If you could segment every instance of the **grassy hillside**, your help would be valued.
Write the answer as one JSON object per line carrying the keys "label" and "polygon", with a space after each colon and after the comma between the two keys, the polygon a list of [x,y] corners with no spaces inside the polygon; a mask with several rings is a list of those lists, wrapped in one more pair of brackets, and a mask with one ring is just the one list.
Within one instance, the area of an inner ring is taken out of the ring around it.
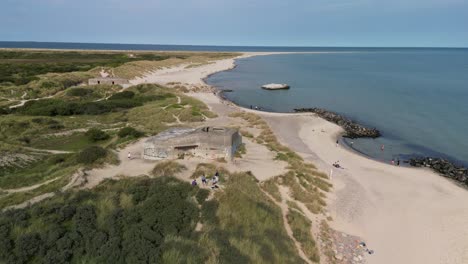
{"label": "grassy hillside", "polygon": [[[170,177],[127,179],[116,181],[107,181],[90,191],[68,192],[25,209],[0,213],[0,262],[17,263],[188,263],[302,263],[296,252],[292,243],[282,228],[282,220],[280,212],[262,193],[251,175],[246,174],[226,175],[226,190],[214,199],[206,200],[208,192]],[[197,223],[203,227],[196,230]]]}
{"label": "grassy hillside", "polygon": [[[187,125],[214,116],[203,103],[183,95],[172,89],[150,84],[131,87],[122,92],[110,86],[74,87],[68,88],[59,98],[31,101],[20,107],[8,111],[0,116],[0,189],[20,188],[42,183],[48,180],[57,179],[69,176],[80,167],[93,167],[110,162],[115,162],[112,151],[121,145],[130,142],[143,135],[155,134],[171,126],[180,124],[176,122],[176,117]],[[106,154],[93,160],[80,161],[79,157],[87,148],[98,146],[106,150]],[[37,192],[31,194],[0,196],[0,205],[9,205],[22,202]],[[51,153],[42,150],[56,151]]]}

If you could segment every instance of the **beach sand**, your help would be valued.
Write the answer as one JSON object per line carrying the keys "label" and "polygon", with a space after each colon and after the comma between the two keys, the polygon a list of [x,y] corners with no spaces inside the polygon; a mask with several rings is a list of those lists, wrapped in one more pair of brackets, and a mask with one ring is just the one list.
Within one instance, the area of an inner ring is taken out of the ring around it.
{"label": "beach sand", "polygon": [[[317,166],[324,172],[330,173],[334,162],[339,160],[344,169],[333,169],[331,181],[335,185],[328,198],[328,210],[333,219],[331,223],[333,228],[342,232],[361,237],[375,253],[366,257],[367,263],[406,263],[417,264],[446,263],[457,264],[468,263],[468,190],[461,187],[429,170],[394,166],[369,159],[335,144],[336,138],[343,132],[341,128],[312,114],[286,114],[259,112],[238,107],[231,103],[222,100],[211,92],[188,94],[203,101],[222,118],[231,112],[240,110],[256,112],[266,120],[280,141]],[[166,84],[172,82],[179,82],[190,87],[205,85],[203,79],[213,73],[233,68],[235,64],[233,59],[226,59],[198,67],[188,67],[183,66],[148,73],[143,77],[133,80],[132,84],[145,83],[155,83]],[[273,54],[271,53],[245,53],[242,57]]]}

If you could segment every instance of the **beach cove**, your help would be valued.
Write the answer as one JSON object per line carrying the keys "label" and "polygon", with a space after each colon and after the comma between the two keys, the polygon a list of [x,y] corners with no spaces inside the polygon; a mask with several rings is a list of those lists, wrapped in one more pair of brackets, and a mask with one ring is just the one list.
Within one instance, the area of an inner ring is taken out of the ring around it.
{"label": "beach cove", "polygon": [[[262,117],[269,125],[282,144],[286,145],[300,155],[307,161],[313,162],[320,170],[332,175],[331,182],[334,187],[328,197],[328,211],[333,220],[331,224],[334,229],[360,237],[375,250],[375,254],[366,257],[367,263],[468,263],[468,207],[465,202],[468,198],[468,191],[446,179],[429,170],[394,166],[366,158],[334,143],[342,132],[341,128],[312,114],[300,114],[272,113],[243,109],[230,102],[220,99],[204,82],[205,78],[213,73],[235,68],[235,59],[223,59],[210,64],[191,68],[177,67],[151,72],[140,78],[133,80],[133,84],[144,83],[156,83],[165,84],[177,82],[194,89],[202,87],[198,92],[189,92],[190,95],[206,103],[212,111],[216,112],[221,120],[231,112],[240,110],[254,113]],[[241,58],[258,55],[268,55],[272,53],[244,53]],[[331,166],[338,160],[344,169],[337,169]]]}

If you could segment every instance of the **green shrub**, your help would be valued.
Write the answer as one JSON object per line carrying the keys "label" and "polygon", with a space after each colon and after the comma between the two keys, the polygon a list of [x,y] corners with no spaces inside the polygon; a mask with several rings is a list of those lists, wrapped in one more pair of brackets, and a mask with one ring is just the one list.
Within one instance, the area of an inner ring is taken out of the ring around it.
{"label": "green shrub", "polygon": [[106,156],[107,152],[104,148],[97,146],[90,146],[85,149],[79,153],[78,153],[77,157],[77,161],[80,163],[87,164],[91,164],[95,162],[100,159],[104,158]]}
{"label": "green shrub", "polygon": [[196,194],[196,198],[199,204],[202,204],[208,197],[210,193],[210,191],[206,189],[199,189],[197,193]]}
{"label": "green shrub", "polygon": [[65,162],[66,158],[66,156],[64,155],[53,155],[49,160],[50,163],[53,164],[57,164]]}
{"label": "green shrub", "polygon": [[118,133],[118,136],[122,138],[129,137],[138,138],[144,135],[144,133],[135,129],[131,127],[125,127],[121,129],[120,129]]}
{"label": "green shrub", "polygon": [[92,89],[77,87],[76,88],[72,88],[68,90],[66,94],[69,96],[75,96],[82,97],[92,95],[94,91]]}
{"label": "green shrub", "polygon": [[72,102],[55,99],[43,99],[45,100],[29,101],[23,106],[16,109],[17,112],[24,115],[41,116],[59,116],[82,115],[97,115],[135,107],[143,105],[141,102],[133,100],[110,100],[95,102]]}
{"label": "green shrub", "polygon": [[164,161],[160,163],[159,163],[154,167],[152,171],[152,175],[156,177],[167,176],[175,176],[175,174],[179,173],[182,171],[187,169],[185,166],[173,161]]}
{"label": "green shrub", "polygon": [[119,92],[111,96],[108,100],[117,100],[126,99],[130,99],[134,98],[135,94],[134,92],[130,91],[122,91],[124,92]]}
{"label": "green shrub", "polygon": [[108,134],[101,130],[96,128],[90,128],[85,134],[88,138],[90,140],[94,142],[105,140],[106,140],[110,137]]}

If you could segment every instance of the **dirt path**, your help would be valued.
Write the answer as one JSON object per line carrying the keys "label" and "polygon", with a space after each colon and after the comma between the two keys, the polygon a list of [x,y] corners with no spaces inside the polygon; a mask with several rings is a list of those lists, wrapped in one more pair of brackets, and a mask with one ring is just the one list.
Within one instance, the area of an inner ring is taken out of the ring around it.
{"label": "dirt path", "polygon": [[31,151],[47,153],[54,154],[67,154],[76,153],[73,151],[68,151],[56,150],[40,149],[33,148],[29,147],[25,147],[23,148]]}
{"label": "dirt path", "polygon": [[[32,101],[36,101],[40,100],[53,98],[53,97],[58,94],[54,94],[56,95],[53,95],[45,97],[30,99],[22,99],[18,104],[10,106],[8,107],[11,109],[17,108],[22,106],[27,102]],[[25,94],[23,94],[22,98],[24,98]]]}
{"label": "dirt path", "polygon": [[309,259],[307,257],[302,249],[301,244],[297,241],[293,235],[293,232],[288,222],[287,217],[289,210],[289,208],[286,202],[285,195],[284,197],[282,193],[282,199],[280,203],[275,200],[271,195],[261,189],[264,194],[274,203],[281,209],[284,226],[285,231],[286,230],[287,234],[293,242],[299,255],[305,262],[309,264],[313,264],[313,262]]}
{"label": "dirt path", "polygon": [[2,210],[5,211],[11,209],[19,209],[24,208],[32,204],[33,204],[37,203],[46,199],[54,196],[56,194],[52,192],[49,193],[45,193],[35,197],[31,199],[20,204],[6,207]]}
{"label": "dirt path", "polygon": [[14,193],[25,192],[33,190],[42,186],[50,183],[55,181],[59,179],[60,178],[55,178],[37,184],[25,187],[18,188],[14,189],[0,189],[0,190],[9,194]]}

